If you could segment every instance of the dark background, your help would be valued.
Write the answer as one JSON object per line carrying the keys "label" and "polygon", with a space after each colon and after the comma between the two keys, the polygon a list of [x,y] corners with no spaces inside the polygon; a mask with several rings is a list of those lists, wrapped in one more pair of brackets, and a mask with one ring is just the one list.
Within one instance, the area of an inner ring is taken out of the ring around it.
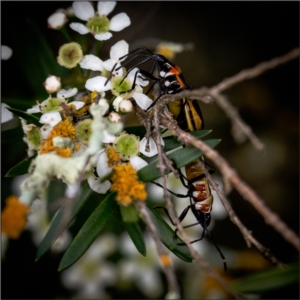
{"label": "dark background", "polygon": [[[180,66],[187,81],[195,88],[205,86],[210,87],[246,68],[250,68],[259,63],[284,54],[299,45],[299,2],[168,2],[131,2],[123,1],[118,3],[111,16],[125,11],[131,19],[131,26],[120,32],[113,34],[113,38],[105,43],[102,51],[104,60],[108,58],[110,47],[120,39],[125,39],[133,49],[146,43],[152,38],[181,43],[194,43],[194,49],[177,55],[173,62]],[[267,153],[265,157],[252,147],[248,141],[241,145],[237,145],[230,134],[231,124],[222,111],[215,105],[201,104],[206,129],[214,129],[209,138],[221,138],[222,142],[217,149],[237,171],[241,176],[288,225],[297,232],[299,228],[299,60],[295,60],[266,73],[255,79],[244,82],[225,92],[232,104],[238,108],[242,117],[255,133],[267,146]],[[61,285],[56,271],[60,256],[48,255],[38,263],[34,263],[36,248],[32,243],[28,232],[24,232],[19,240],[10,242],[6,257],[2,264],[2,298],[23,298],[28,299],[69,297],[69,293]],[[5,2],[1,1],[1,44],[22,50],[23,45],[19,43],[19,35],[25,36],[32,34],[23,30],[23,23],[27,17],[37,24],[49,43],[51,50],[57,57],[58,49],[65,41],[62,35],[55,31],[48,29],[46,20],[58,8],[67,8],[73,2]],[[233,191],[228,197],[241,220],[254,234],[259,241],[273,252],[276,257],[285,263],[298,262],[298,252],[265,223],[263,219],[240,195]],[[1,97],[24,97],[30,99],[29,108],[37,97],[27,85],[26,80],[18,70],[18,64],[14,57],[1,63]],[[237,250],[246,248],[245,242],[236,227],[227,219],[216,224],[213,231],[214,236],[218,243]],[[2,200],[11,193],[9,188],[11,180],[3,177],[7,171],[25,155],[25,145],[20,144],[22,154],[14,149],[2,147]],[[265,296],[287,299],[299,297],[298,286],[278,290]],[[116,298],[125,296],[114,291]]]}

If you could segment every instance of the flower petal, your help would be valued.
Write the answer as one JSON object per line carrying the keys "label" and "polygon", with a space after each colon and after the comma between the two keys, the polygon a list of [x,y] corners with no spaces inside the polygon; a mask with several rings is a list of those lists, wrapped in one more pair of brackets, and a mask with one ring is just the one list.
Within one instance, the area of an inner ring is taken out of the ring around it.
{"label": "flower petal", "polygon": [[120,13],[116,15],[110,20],[110,30],[115,31],[117,32],[122,30],[130,25],[131,23],[130,19],[126,13]]}
{"label": "flower petal", "polygon": [[65,24],[67,20],[66,15],[62,12],[56,12],[49,17],[47,21],[48,23],[48,27],[54,29],[59,29]]}
{"label": "flower petal", "polygon": [[80,23],[73,23],[75,22],[72,23],[69,25],[71,29],[72,29],[77,32],[83,35],[86,34],[90,32],[88,28],[84,25]]}
{"label": "flower petal", "polygon": [[7,60],[11,57],[13,52],[11,48],[5,45],[2,45],[1,48],[1,59],[3,60]]}
{"label": "flower petal", "polygon": [[82,60],[81,60],[79,64],[81,68],[86,69],[92,70],[95,71],[103,71],[103,61],[98,57],[94,55],[90,54],[91,55],[85,55]]}
{"label": "flower petal", "polygon": [[74,105],[76,109],[77,110],[83,107],[85,103],[82,101],[74,101],[67,104],[70,105]]}
{"label": "flower petal", "polygon": [[94,17],[95,13],[95,11],[91,3],[87,2],[73,2],[72,6],[74,11],[74,14],[80,19],[84,21],[86,21],[90,18]]}
{"label": "flower petal", "polygon": [[133,156],[135,157],[130,158],[130,162],[135,169],[138,170],[148,165],[148,163],[144,160],[138,156]]}
{"label": "flower petal", "polygon": [[57,98],[63,99],[65,98],[69,98],[77,94],[78,90],[77,88],[71,88],[67,90],[63,89],[61,89],[61,90],[57,92]]}
{"label": "flower petal", "polygon": [[[157,154],[158,154],[157,146],[156,145],[154,141],[150,136],[149,141],[149,147],[150,151],[148,153],[145,148],[146,147],[147,139],[145,137],[139,142],[140,148],[141,149],[139,149],[141,153],[148,157],[151,157]],[[164,146],[164,142],[162,138],[161,138],[160,142],[162,146]]]}
{"label": "flower petal", "polygon": [[123,97],[119,96],[118,95],[114,101],[113,100],[113,105],[114,109],[118,112],[119,110],[119,106],[121,102],[123,99]]}
{"label": "flower petal", "polygon": [[[144,78],[146,77],[144,77],[139,73],[136,78],[136,83],[137,85],[146,86],[149,84],[149,81]],[[135,78],[137,72],[139,72],[139,69],[138,68],[134,68],[134,69],[129,72],[131,73],[128,73],[127,79],[131,81],[132,82],[134,82],[134,78]]]}
{"label": "flower petal", "polygon": [[[116,61],[112,59],[107,59],[107,60],[103,62],[103,65],[104,69],[109,70],[107,71],[111,71],[112,70],[114,66],[115,66],[115,68],[115,69],[119,67],[120,65],[121,64],[117,64],[116,66],[115,65],[116,63]],[[122,67],[119,71],[118,69],[118,76],[122,76],[123,74]]]}
{"label": "flower petal", "polygon": [[[125,40],[121,40],[112,46],[110,52],[110,58],[116,61],[116,63],[119,59],[121,57],[127,54],[128,54],[129,49],[129,45]],[[126,59],[125,57],[124,59]]]}
{"label": "flower petal", "polygon": [[89,185],[92,190],[98,193],[103,194],[104,194],[110,189],[111,185],[110,181],[107,180],[103,182],[99,182],[101,181],[101,179],[92,175],[87,180]]}
{"label": "flower petal", "polygon": [[138,105],[143,109],[146,110],[153,102],[147,95],[140,93],[134,93],[132,96],[135,100]]}
{"label": "flower petal", "polygon": [[105,2],[99,1],[97,6],[97,10],[99,15],[106,15],[106,16],[111,12],[112,12],[116,5],[116,3],[115,1]]}
{"label": "flower petal", "polygon": [[107,160],[108,162],[108,158],[105,150],[99,154],[96,168],[98,176],[101,178],[108,175],[112,170],[112,168],[108,167]]}
{"label": "flower petal", "polygon": [[47,139],[51,132],[53,128],[50,124],[46,124],[44,125],[40,128],[40,131],[43,139]]}
{"label": "flower petal", "polygon": [[13,119],[13,115],[7,108],[7,107],[9,108],[11,107],[4,103],[1,103],[1,123],[4,123],[9,121]]}
{"label": "flower petal", "polygon": [[101,41],[110,39],[112,36],[113,35],[109,32],[104,33],[98,34],[97,34],[93,37],[96,37],[94,38]]}
{"label": "flower petal", "polygon": [[105,84],[107,80],[107,78],[102,76],[96,76],[96,77],[89,79],[86,81],[85,88],[91,91],[95,91],[100,92],[106,91],[111,89],[111,83],[109,80],[108,82],[105,86]]}
{"label": "flower petal", "polygon": [[50,112],[42,115],[39,121],[40,123],[45,124],[49,124],[53,127],[59,123],[62,119],[60,113],[58,112]]}
{"label": "flower petal", "polygon": [[33,106],[33,107],[29,109],[28,108],[26,112],[30,114],[35,113],[40,113],[41,112],[40,108],[40,104],[37,104]]}
{"label": "flower petal", "polygon": [[111,134],[106,130],[104,130],[103,133],[103,138],[102,142],[105,143],[112,143],[116,140],[116,136],[112,134]]}

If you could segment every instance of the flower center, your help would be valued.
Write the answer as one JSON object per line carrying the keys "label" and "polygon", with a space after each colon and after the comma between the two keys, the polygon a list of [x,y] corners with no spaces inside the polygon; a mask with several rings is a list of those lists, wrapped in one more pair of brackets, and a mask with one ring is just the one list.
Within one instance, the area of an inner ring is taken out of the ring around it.
{"label": "flower center", "polygon": [[138,155],[139,151],[139,139],[138,137],[134,135],[130,135],[126,133],[123,133],[118,136],[113,145],[114,149],[118,152],[122,160],[128,160],[132,157]]}
{"label": "flower center", "polygon": [[86,26],[90,31],[93,34],[104,33],[109,31],[109,27],[110,23],[106,16],[102,15],[103,16],[96,16],[88,20]]}
{"label": "flower center", "polygon": [[67,102],[63,99],[57,98],[51,98],[43,102],[43,104],[41,106],[41,111],[42,113],[53,112],[60,111],[62,110],[61,105],[61,104]]}
{"label": "flower center", "polygon": [[[112,93],[116,96],[117,96],[121,93],[127,92],[127,91],[131,90],[132,86],[132,84],[130,80],[126,78],[123,80],[123,77],[114,77],[111,82],[112,84]],[[127,95],[127,97],[130,97],[130,95]],[[123,81],[121,84],[122,79]]]}

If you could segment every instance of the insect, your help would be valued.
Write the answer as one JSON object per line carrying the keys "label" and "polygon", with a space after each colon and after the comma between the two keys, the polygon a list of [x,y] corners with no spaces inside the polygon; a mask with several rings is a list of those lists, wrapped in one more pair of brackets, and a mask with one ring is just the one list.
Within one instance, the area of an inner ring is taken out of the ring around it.
{"label": "insect", "polygon": [[[145,110],[147,111],[152,108],[162,95],[167,94],[175,94],[187,89],[192,90],[192,86],[186,83],[185,79],[180,68],[171,62],[162,55],[153,53],[147,48],[142,46],[119,58],[121,60],[142,49],[149,53],[137,53],[116,68],[117,64],[115,64],[107,81],[107,83],[112,76],[113,72],[118,70],[139,57],[143,57],[146,58],[137,63],[132,67],[128,69],[121,82],[126,78],[131,71],[149,61],[155,61],[150,72],[140,69],[136,72],[134,81],[131,90],[134,89],[137,76],[140,74],[149,79],[154,81],[146,93],[147,95],[156,82],[160,85],[161,95],[155,99],[151,105]],[[179,99],[167,105],[169,109],[178,123],[181,129],[188,131],[203,129],[204,125],[202,113],[197,101],[190,99]],[[158,77],[155,77],[153,74],[156,69],[158,73]]]}
{"label": "insect", "polygon": [[[186,216],[190,209],[198,222],[191,224],[182,227],[187,228],[198,225],[200,224],[203,229],[202,234],[200,238],[192,241],[189,243],[194,243],[203,239],[206,232],[212,241],[220,255],[223,260],[224,268],[225,272],[227,268],[226,260],[221,250],[216,243],[208,229],[211,221],[211,215],[210,213],[212,209],[213,199],[209,185],[206,179],[206,177],[199,160],[197,160],[185,166],[186,174],[186,178],[182,173],[179,168],[178,170],[180,178],[182,185],[187,188],[187,194],[177,194],[169,190],[168,191],[179,198],[190,198],[190,203],[181,213],[178,218],[181,223]],[[164,210],[173,225],[176,226],[169,214],[167,209],[163,206],[155,206],[155,208],[160,208]],[[163,188],[163,186],[156,182],[151,182],[159,186]],[[174,237],[176,237],[178,229],[176,228],[174,233]],[[185,243],[178,243],[178,245],[185,245]],[[209,173],[213,173],[213,170],[209,170]],[[200,158],[203,160],[203,157]]]}
{"label": "insect", "polygon": [[[190,203],[178,217],[181,223],[190,209],[198,222],[182,227],[187,228],[200,224],[203,229],[202,237],[191,242],[192,243],[202,240],[206,231],[223,259],[225,271],[227,267],[224,256],[212,237],[208,229],[211,219],[211,214],[213,199],[205,173],[199,160],[205,161],[203,156],[198,160],[196,160],[185,166],[186,178],[178,168],[182,184],[187,188],[187,195],[175,194],[175,195],[182,198],[190,197]],[[119,58],[121,60],[142,49],[149,53],[138,53],[136,54],[116,69],[117,70],[139,57],[144,57],[144,59],[128,69],[123,79],[133,70],[151,60],[154,62],[150,72],[140,69],[135,73],[135,78],[140,74],[154,81],[147,93],[150,91],[155,83],[160,84],[161,95],[149,106],[147,110],[151,109],[163,94],[175,94],[187,89],[192,89],[191,85],[187,84],[180,68],[171,62],[162,55],[154,54],[146,47],[142,46]],[[168,104],[169,111],[172,113],[180,128],[185,131],[192,131],[204,129],[204,123],[202,113],[199,104],[195,100],[183,98],[175,101]],[[175,225],[165,207],[160,206],[166,213],[174,226]],[[155,77],[153,74],[156,69],[159,77]],[[155,184],[162,187],[159,183],[153,182]],[[135,84],[134,80],[132,90]],[[175,235],[178,231],[176,228]]]}

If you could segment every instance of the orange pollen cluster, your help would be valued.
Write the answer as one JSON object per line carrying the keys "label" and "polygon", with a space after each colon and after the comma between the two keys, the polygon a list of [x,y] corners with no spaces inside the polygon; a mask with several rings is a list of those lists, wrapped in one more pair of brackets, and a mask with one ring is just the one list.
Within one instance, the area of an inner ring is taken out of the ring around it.
{"label": "orange pollen cluster", "polygon": [[6,199],[6,206],[1,213],[2,225],[1,231],[6,234],[9,238],[16,239],[18,239],[21,233],[24,229],[26,225],[27,221],[26,216],[29,210],[29,207],[19,201],[18,197],[12,195]]}
{"label": "orange pollen cluster", "polygon": [[110,189],[117,192],[117,198],[118,203],[124,206],[127,206],[131,204],[133,200],[144,201],[146,200],[147,196],[144,183],[140,182],[137,177],[136,171],[130,163],[125,163],[114,166],[114,172],[111,179],[113,183]]}
{"label": "orange pollen cluster", "polygon": [[74,141],[76,140],[75,135],[75,128],[72,123],[72,121],[68,118],[64,120],[63,120],[56,125],[46,140],[44,141],[42,146],[40,150],[40,154],[43,154],[48,153],[54,151],[59,155],[63,157],[70,157],[72,154],[72,149],[68,148],[59,148],[53,145],[53,138],[58,136],[63,137],[67,137]]}
{"label": "orange pollen cluster", "polygon": [[163,266],[168,266],[172,265],[172,263],[171,258],[167,255],[161,255],[160,257],[160,261]]}
{"label": "orange pollen cluster", "polygon": [[121,159],[119,153],[112,147],[108,145],[107,147],[106,145],[106,151],[108,159],[108,161],[107,162],[109,167],[112,167],[118,165],[121,161]]}

